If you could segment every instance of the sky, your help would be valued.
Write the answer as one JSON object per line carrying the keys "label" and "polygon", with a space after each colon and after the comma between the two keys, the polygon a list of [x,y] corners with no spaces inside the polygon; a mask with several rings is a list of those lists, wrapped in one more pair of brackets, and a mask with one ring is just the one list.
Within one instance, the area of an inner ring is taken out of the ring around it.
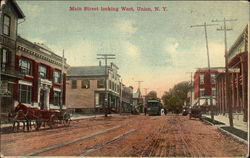
{"label": "sky", "polygon": [[[211,67],[217,67],[224,66],[224,54],[225,50],[224,41],[224,32],[216,30],[222,26],[222,23],[216,23],[211,21],[216,19],[220,20],[224,18],[229,19],[237,19],[237,21],[226,22],[228,27],[233,29],[227,32],[227,41],[229,49],[249,22],[249,4],[245,1],[186,1],[182,2],[178,1],[108,1],[44,1],[17,0],[18,4],[26,16],[25,21],[19,20],[18,34],[29,41],[43,43],[53,50],[57,54],[61,56],[64,49],[66,59],[69,66],[91,66],[98,65],[97,54],[115,54],[117,59],[109,60],[118,66],[122,81],[127,86],[133,86],[135,90],[139,87],[137,81],[143,81],[141,84],[141,89],[143,96],[147,92],[153,90],[157,91],[159,97],[171,88],[176,84],[183,81],[190,81],[190,73],[201,67],[207,67],[206,41],[205,40],[204,27],[189,27],[193,25],[214,24],[218,24],[218,26],[211,26],[207,27],[208,37],[208,42]],[[118,8],[118,11],[103,11],[102,8]],[[122,11],[121,7],[133,8],[133,11]],[[146,11],[137,10],[138,7],[143,8],[152,8]],[[94,8],[98,8],[98,10],[84,10],[85,7]],[[159,7],[160,11],[155,11],[155,7]],[[70,10],[70,8],[78,8],[78,10]]]}

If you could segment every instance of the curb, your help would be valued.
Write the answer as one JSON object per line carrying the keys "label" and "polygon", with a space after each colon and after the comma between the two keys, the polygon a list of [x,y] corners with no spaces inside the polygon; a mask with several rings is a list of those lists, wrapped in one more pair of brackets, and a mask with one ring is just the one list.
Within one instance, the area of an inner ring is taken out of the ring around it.
{"label": "curb", "polygon": [[245,144],[248,145],[248,141],[245,140],[227,131],[223,129],[218,126],[216,127],[222,132],[232,137],[238,141],[240,141],[240,142]]}
{"label": "curb", "polygon": [[248,145],[248,141],[237,136],[233,134],[232,133],[225,130],[220,127],[228,127],[225,125],[216,125],[206,120],[202,119],[202,121],[214,126],[218,127],[216,128],[218,129],[223,133],[228,134],[226,135],[230,136],[236,140],[247,145]]}

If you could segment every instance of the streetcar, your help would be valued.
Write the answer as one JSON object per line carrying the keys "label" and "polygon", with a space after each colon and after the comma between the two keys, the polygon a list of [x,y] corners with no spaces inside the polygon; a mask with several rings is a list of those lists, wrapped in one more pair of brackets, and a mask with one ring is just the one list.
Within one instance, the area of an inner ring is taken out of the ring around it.
{"label": "streetcar", "polygon": [[163,109],[163,106],[161,102],[159,101],[161,100],[155,99],[151,99],[147,101],[147,105],[146,112],[149,116],[154,115],[161,115],[161,109]]}

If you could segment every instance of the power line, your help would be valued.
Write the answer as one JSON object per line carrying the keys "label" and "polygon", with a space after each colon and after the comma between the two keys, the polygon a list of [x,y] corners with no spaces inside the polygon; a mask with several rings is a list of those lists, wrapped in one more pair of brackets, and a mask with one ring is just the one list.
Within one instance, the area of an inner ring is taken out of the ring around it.
{"label": "power line", "polygon": [[220,28],[216,30],[219,31],[224,31],[224,35],[225,49],[225,72],[226,78],[225,82],[226,88],[226,102],[228,107],[229,113],[229,123],[232,128],[233,126],[233,120],[232,109],[232,105],[229,97],[231,94],[229,85],[230,83],[229,79],[228,64],[228,60],[227,43],[227,33],[225,32],[233,30],[228,28],[227,29],[226,22],[235,21],[237,21],[237,19],[228,19],[224,18],[223,20],[212,20],[212,22],[223,22],[223,27]]}
{"label": "power line", "polygon": [[[207,24],[205,21],[203,25],[192,25],[191,28],[194,27],[204,27],[205,34],[206,44],[207,55],[208,65],[208,70],[210,83],[211,85],[211,74],[210,65],[209,50],[208,44],[207,31],[207,26],[214,26],[219,24]],[[211,118],[213,122],[214,120],[213,107],[212,94],[210,94],[210,102]]]}

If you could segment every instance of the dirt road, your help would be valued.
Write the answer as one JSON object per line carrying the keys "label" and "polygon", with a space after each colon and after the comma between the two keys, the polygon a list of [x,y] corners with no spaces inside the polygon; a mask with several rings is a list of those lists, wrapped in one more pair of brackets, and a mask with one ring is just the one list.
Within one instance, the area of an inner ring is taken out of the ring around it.
{"label": "dirt road", "polygon": [[213,156],[217,157],[240,156],[247,156],[247,146],[236,141],[230,137],[222,133],[215,127],[204,123],[198,120],[189,120],[187,116],[174,115],[160,116],[126,115],[116,115],[108,118],[101,117],[82,120],[72,122],[70,127],[66,127],[51,129],[46,129],[38,131],[13,133],[2,134],[1,143],[2,154],[6,156],[26,155],[27,156],[120,156],[124,157],[129,156],[162,156],[166,157],[171,156],[183,156],[194,157],[200,156],[208,157]]}

